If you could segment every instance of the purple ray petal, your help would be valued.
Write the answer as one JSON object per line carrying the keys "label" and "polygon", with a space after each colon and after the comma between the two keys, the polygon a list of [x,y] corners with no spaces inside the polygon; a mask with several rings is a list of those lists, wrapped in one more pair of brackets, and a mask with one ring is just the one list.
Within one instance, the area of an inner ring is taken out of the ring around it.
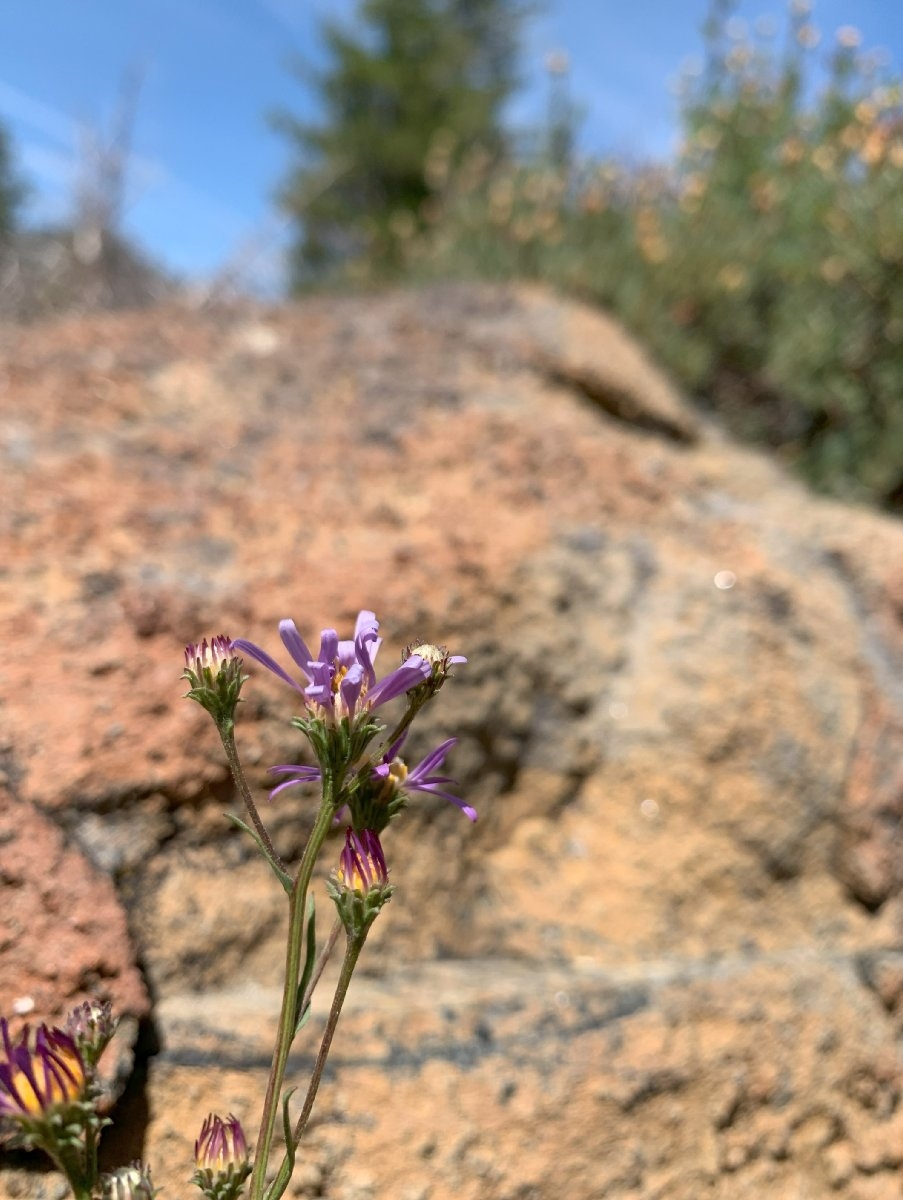
{"label": "purple ray petal", "polygon": [[321,637],[319,657],[319,661],[331,665],[339,658],[341,662],[340,644],[336,630],[332,629],[325,629],[321,631]]}
{"label": "purple ray petal", "polygon": [[358,700],[362,691],[364,676],[363,668],[356,664],[349,668],[340,685],[340,692],[345,711],[349,715],[353,715],[356,711]]}
{"label": "purple ray petal", "polygon": [[285,790],[289,788],[308,781],[296,777],[288,779],[277,785],[269,791],[268,796],[269,800],[272,801]]}
{"label": "purple ray petal", "polygon": [[293,660],[307,678],[310,678],[309,665],[313,657],[307,645],[299,634],[294,622],[288,618],[279,622],[279,631],[280,637]]}
{"label": "purple ray petal", "polygon": [[284,790],[290,787],[305,783],[319,782],[321,778],[321,773],[319,768],[303,764],[284,764],[269,768],[268,773],[276,775],[289,773],[292,777],[283,781],[269,792],[269,797],[271,801]]}
{"label": "purple ray petal", "polygon": [[457,744],[458,738],[450,738],[439,745],[411,770],[409,778],[419,778],[427,775],[435,768],[441,765],[445,757],[452,747]]}
{"label": "purple ray petal", "polygon": [[378,634],[376,626],[370,626],[362,629],[355,637],[355,655],[357,660],[365,670],[368,688],[373,688],[376,678],[370,646],[379,641]]}
{"label": "purple ray petal", "polygon": [[310,666],[311,682],[304,692],[307,699],[315,703],[331,708],[333,704],[332,683],[335,668],[331,665],[319,662],[312,662]]}
{"label": "purple ray petal", "polygon": [[400,753],[408,735],[409,729],[405,729],[392,745],[388,748],[383,756],[386,764],[391,763],[395,758],[399,757]]}
{"label": "purple ray petal", "polygon": [[447,792],[431,787],[421,787],[412,789],[437,796],[451,803],[460,809],[469,820],[476,821],[478,817],[476,810],[461,799],[451,793]]}
{"label": "purple ray petal", "polygon": [[375,707],[388,701],[407,691],[430,676],[431,670],[429,663],[414,654],[401,666],[377,683],[367,694],[367,700],[371,707]]}
{"label": "purple ray petal", "polygon": [[275,775],[293,773],[300,779],[311,780],[319,780],[321,776],[321,771],[319,767],[303,764],[285,764],[273,766],[268,769],[268,773]]}
{"label": "purple ray petal", "polygon": [[248,640],[239,638],[233,641],[233,648],[236,652],[246,654],[253,658],[296,690],[302,692],[302,688],[268,653]]}

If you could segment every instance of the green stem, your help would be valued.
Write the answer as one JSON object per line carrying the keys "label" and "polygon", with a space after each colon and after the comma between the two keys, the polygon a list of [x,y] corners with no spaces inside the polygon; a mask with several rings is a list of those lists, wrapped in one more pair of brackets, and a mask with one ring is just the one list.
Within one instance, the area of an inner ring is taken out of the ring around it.
{"label": "green stem", "polygon": [[385,738],[381,745],[389,747],[395,744],[404,732],[405,733],[412,723],[423,702],[419,704],[411,704],[389,737]]}
{"label": "green stem", "polygon": [[310,1002],[325,967],[332,953],[339,934],[343,928],[341,921],[337,918],[333,925],[326,943],[320,954],[299,1006],[299,1011],[303,1012]]}
{"label": "green stem", "polygon": [[347,935],[346,949],[338,982],[316,1062],[302,1110],[294,1130],[294,1143],[296,1148],[307,1125],[316,1097],[319,1085],[351,979],[367,936],[368,928],[354,935]]}
{"label": "green stem", "polygon": [[[368,931],[367,929],[356,935],[348,935],[344,959],[315,1065],[302,1110],[293,1132],[293,1149],[297,1148],[309,1120],[348,988]],[[279,1200],[290,1182],[294,1153],[286,1155],[275,1178],[266,1195],[266,1200]]]}
{"label": "green stem", "polygon": [[290,908],[284,989],[276,1043],[261,1120],[261,1125],[255,1151],[253,1172],[250,1185],[250,1200],[263,1200],[266,1172],[279,1106],[279,1100],[290,1050],[294,1038],[297,1015],[297,995],[302,959],[302,945],[306,921],[307,893],[315,862],[332,822],[334,811],[332,780],[324,779],[323,797],[316,821],[305,849],[290,896]]}
{"label": "green stem", "polygon": [[217,725],[234,782],[242,797],[248,815],[261,841],[271,865],[284,875],[289,870],[276,851],[257,809],[245,778],[238,754],[234,734],[234,728],[231,722]]}
{"label": "green stem", "polygon": [[[98,1156],[99,1130],[89,1123],[85,1133],[85,1156],[87,1172],[87,1178],[92,1181],[96,1181],[98,1174]],[[89,1196],[93,1188],[88,1188]]]}
{"label": "green stem", "polygon": [[419,712],[433,695],[435,695],[435,691],[426,694],[419,690],[410,700],[409,705],[398,724],[389,736],[380,745],[381,750],[394,745],[409,728]]}
{"label": "green stem", "polygon": [[88,1151],[87,1143],[77,1147],[70,1142],[58,1140],[54,1132],[45,1139],[37,1139],[35,1144],[39,1145],[54,1161],[66,1177],[72,1192],[74,1200],[92,1200],[96,1178],[96,1147],[93,1173],[91,1169],[91,1158]]}

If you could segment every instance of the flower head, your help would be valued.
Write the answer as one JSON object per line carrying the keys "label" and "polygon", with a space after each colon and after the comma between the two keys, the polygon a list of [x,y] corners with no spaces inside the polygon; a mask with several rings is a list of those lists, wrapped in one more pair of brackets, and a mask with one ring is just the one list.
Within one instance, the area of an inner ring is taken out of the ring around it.
{"label": "flower head", "polygon": [[345,834],[345,843],[340,855],[338,867],[327,881],[327,890],[335,903],[341,920],[349,934],[360,936],[365,934],[383,906],[390,899],[393,889],[388,880],[388,869],[378,834],[372,829],[364,829],[358,832],[349,827]]}
{"label": "flower head", "polygon": [[455,781],[450,777],[434,773],[440,767],[451,748],[457,744],[457,738],[446,739],[412,768],[408,768],[405,762],[399,756],[406,737],[406,732],[384,754],[382,762],[375,768],[373,774],[383,782],[387,804],[395,792],[417,792],[441,797],[459,808],[469,820],[476,821],[478,815],[475,809],[446,789],[447,784],[455,785]]}
{"label": "flower head", "polygon": [[241,689],[247,677],[242,675],[242,664],[234,649],[235,644],[225,635],[219,635],[198,644],[189,644],[185,649],[186,666],[182,676],[192,685],[185,696],[195,700],[210,713],[218,724],[231,723],[238,703]]}
{"label": "flower head", "polygon": [[224,635],[212,636],[209,643],[205,637],[200,644],[191,643],[185,648],[186,670],[192,670],[200,676],[210,672],[211,677],[215,677],[223,667],[229,664],[234,658],[231,639]]}
{"label": "flower head", "polygon": [[233,1114],[224,1119],[215,1114],[209,1114],[204,1121],[195,1146],[196,1171],[194,1181],[204,1194],[216,1200],[231,1200],[239,1194],[243,1184],[251,1170],[246,1139],[240,1122]]}
{"label": "flower head", "polygon": [[373,830],[365,829],[358,833],[349,827],[346,831],[345,845],[340,855],[339,866],[336,874],[337,882],[345,888],[364,894],[374,887],[380,887],[388,883],[388,869],[378,835]]}
{"label": "flower head", "polygon": [[198,1138],[195,1144],[195,1162],[198,1169],[210,1169],[216,1172],[223,1172],[228,1168],[241,1166],[248,1161],[248,1148],[241,1124],[237,1118],[231,1114],[224,1120],[216,1114],[209,1114],[204,1121]]}
{"label": "flower head", "polygon": [[374,613],[364,609],[358,614],[353,639],[340,640],[335,629],[323,629],[317,656],[313,655],[291,619],[282,620],[279,625],[280,638],[303,678],[300,684],[264,650],[246,639],[237,639],[232,647],[256,660],[302,695],[310,717],[332,724],[343,718],[351,718],[370,711],[423,682],[430,674],[431,666],[418,654],[410,654],[403,664],[380,681],[376,679],[374,663],[381,641],[378,634],[379,625]]}
{"label": "flower head", "polygon": [[419,656],[429,664],[430,670],[426,677],[417,687],[412,696],[413,704],[418,708],[438,692],[448,677],[452,666],[466,664],[468,659],[461,655],[451,655],[444,646],[440,646],[430,643],[409,645],[405,654]]}
{"label": "flower head", "polygon": [[[455,738],[445,740],[411,769],[399,755],[408,734],[404,733],[385,752],[378,764],[360,772],[355,785],[348,789],[348,802],[355,827],[381,831],[406,804],[408,793],[416,792],[438,796],[455,805],[473,822],[477,819],[477,810],[446,789],[446,785],[454,785],[455,781],[450,777],[436,773],[448,753],[457,742]],[[269,768],[270,774],[286,776],[270,793],[271,800],[286,789],[298,784],[320,782],[321,768],[301,764],[283,764]]]}
{"label": "flower head", "polygon": [[5,1060],[0,1060],[0,1115],[9,1116],[26,1123],[40,1120],[56,1110],[78,1102],[83,1098],[87,1083],[86,1066],[73,1038],[61,1029],[41,1024],[33,1038],[27,1025],[16,1042],[11,1038],[7,1021],[0,1018],[0,1036]]}

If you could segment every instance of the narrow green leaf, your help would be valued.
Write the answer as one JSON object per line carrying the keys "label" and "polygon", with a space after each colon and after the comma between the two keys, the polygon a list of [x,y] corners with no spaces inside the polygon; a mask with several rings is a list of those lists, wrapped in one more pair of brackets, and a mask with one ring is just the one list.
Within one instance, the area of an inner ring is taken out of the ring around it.
{"label": "narrow green leaf", "polygon": [[282,1107],[283,1111],[283,1128],[286,1151],[286,1157],[289,1167],[289,1177],[293,1171],[295,1159],[295,1150],[293,1132],[289,1109],[290,1100],[296,1089],[292,1088],[284,1094]]}
{"label": "narrow green leaf", "polygon": [[283,871],[271,859],[261,839],[255,830],[235,815],[227,812],[222,815],[234,825],[250,835],[258,847],[263,856],[281,884],[286,893],[290,895],[293,887],[293,879],[289,874]]}
{"label": "narrow green leaf", "polygon": [[282,1104],[283,1128],[286,1152],[283,1162],[275,1178],[264,1194],[266,1200],[279,1200],[286,1190],[291,1179],[295,1160],[295,1149],[293,1133],[289,1111],[289,1102],[296,1089],[292,1088],[284,1094]]}
{"label": "narrow green leaf", "polygon": [[295,1029],[295,1036],[308,1021],[311,1011],[311,1006],[309,1002],[302,1010],[304,995],[312,976],[316,961],[316,936],[315,903],[313,894],[309,894],[307,904],[307,912],[305,930],[305,960],[298,988],[295,1009],[297,1015]]}

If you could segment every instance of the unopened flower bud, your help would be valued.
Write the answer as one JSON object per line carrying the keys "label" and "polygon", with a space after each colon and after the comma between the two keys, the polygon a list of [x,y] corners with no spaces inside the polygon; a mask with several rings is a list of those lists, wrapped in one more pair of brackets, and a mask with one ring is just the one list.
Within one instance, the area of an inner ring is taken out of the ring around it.
{"label": "unopened flower bud", "polygon": [[112,1004],[108,1001],[87,1000],[67,1014],[66,1031],[73,1040],[89,1071],[93,1071],[101,1055],[114,1035],[118,1022],[112,1015]]}
{"label": "unopened flower bud", "polygon": [[212,638],[209,644],[205,638],[200,644],[189,644],[185,650],[186,667],[182,677],[192,685],[185,696],[196,701],[209,712],[220,727],[231,727],[243,684],[248,677],[242,674],[242,660],[235,654],[231,640],[223,634]]}
{"label": "unopened flower bud", "polygon": [[155,1193],[151,1178],[150,1167],[137,1161],[126,1167],[123,1167],[101,1177],[101,1194],[104,1200],[153,1200]]}
{"label": "unopened flower bud", "polygon": [[337,908],[340,918],[349,934],[360,935],[368,929],[394,890],[388,879],[388,870],[378,834],[369,828],[358,833],[348,827],[345,837],[345,844],[340,855],[338,867],[327,881],[327,889]]}
{"label": "unopened flower bud", "polygon": [[431,670],[426,679],[408,692],[408,696],[418,708],[440,690],[449,674],[452,666],[466,664],[466,657],[459,655],[450,655],[445,647],[427,643],[408,646],[405,652],[406,657],[417,656],[429,664]]}
{"label": "unopened flower bud", "polygon": [[230,1114],[225,1120],[214,1114],[208,1114],[195,1145],[195,1156],[196,1170],[193,1181],[210,1200],[233,1200],[240,1195],[243,1185],[251,1171],[246,1140],[239,1120]]}

